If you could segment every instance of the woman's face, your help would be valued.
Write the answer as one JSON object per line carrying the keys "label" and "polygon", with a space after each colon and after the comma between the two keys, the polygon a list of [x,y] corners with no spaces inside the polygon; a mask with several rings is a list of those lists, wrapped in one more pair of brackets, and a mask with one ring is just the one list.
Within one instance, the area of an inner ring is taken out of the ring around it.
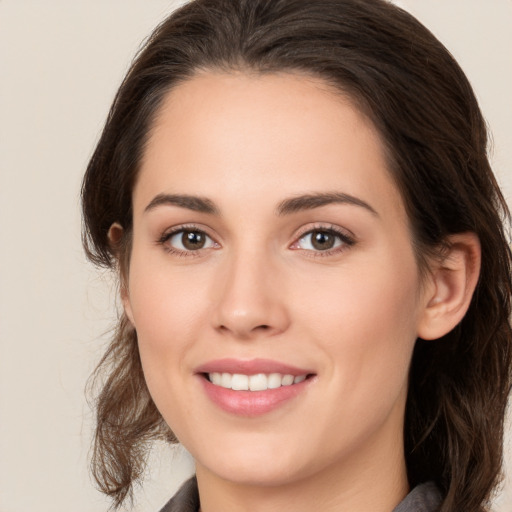
{"label": "woman's face", "polygon": [[388,172],[381,142],[373,126],[346,98],[335,94],[319,81],[293,74],[265,75],[203,73],[175,88],[166,98],[148,142],[133,197],[133,247],[124,304],[137,332],[145,377],[154,402],[175,434],[196,459],[198,471],[240,483],[283,484],[322,474],[378,470],[387,461],[403,462],[402,433],[409,362],[426,302],[412,248],[407,216],[400,196]]}

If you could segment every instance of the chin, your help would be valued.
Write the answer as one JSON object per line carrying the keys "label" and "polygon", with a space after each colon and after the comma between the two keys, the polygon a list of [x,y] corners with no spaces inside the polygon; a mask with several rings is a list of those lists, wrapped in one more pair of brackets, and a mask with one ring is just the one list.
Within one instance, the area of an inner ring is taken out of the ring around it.
{"label": "chin", "polygon": [[221,479],[242,485],[259,486],[274,486],[285,485],[293,481],[298,480],[305,476],[307,472],[302,463],[289,457],[281,450],[269,450],[256,448],[252,450],[243,449],[237,453],[226,451],[221,455],[214,453],[210,460],[205,460],[203,464],[210,472],[214,473]]}

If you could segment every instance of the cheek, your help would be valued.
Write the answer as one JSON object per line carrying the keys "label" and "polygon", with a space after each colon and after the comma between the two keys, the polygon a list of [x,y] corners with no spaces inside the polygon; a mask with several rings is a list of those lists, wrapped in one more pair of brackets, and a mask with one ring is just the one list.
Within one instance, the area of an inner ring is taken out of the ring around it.
{"label": "cheek", "polygon": [[200,286],[200,282],[205,280],[200,276],[196,275],[191,276],[189,271],[177,269],[170,272],[168,262],[160,255],[153,255],[148,251],[139,253],[134,246],[129,277],[129,300],[137,333],[140,355],[147,384],[156,404],[164,403],[176,387],[173,383],[189,370],[188,358],[199,335],[199,331],[204,323],[204,311],[208,302],[203,293],[204,286]]}
{"label": "cheek", "polygon": [[155,404],[167,423],[172,426],[175,433],[181,439],[183,429],[186,433],[187,427],[181,428],[184,418],[194,417],[194,413],[189,410],[191,406],[185,398],[191,394],[187,386],[190,370],[190,356],[194,349],[194,344],[198,335],[199,315],[198,306],[201,300],[198,294],[180,288],[180,283],[162,274],[145,271],[134,272],[130,285],[131,300],[137,334],[139,351],[145,379],[149,392]]}
{"label": "cheek", "polygon": [[309,283],[308,290],[301,290],[301,295],[310,297],[307,303],[303,303],[301,309],[296,316],[302,319],[302,329],[306,330],[311,338],[316,339],[319,347],[330,361],[330,366],[339,385],[356,404],[358,400],[364,404],[373,399],[380,400],[383,390],[389,390],[390,397],[396,396],[407,381],[409,364],[416,338],[416,330],[419,307],[418,293],[419,277],[413,256],[406,258],[390,253],[390,257],[374,259],[348,271],[337,270],[322,280]]}
{"label": "cheek", "polygon": [[199,312],[198,305],[205,302],[202,292],[204,288],[204,277],[195,272],[191,273],[188,268],[174,268],[170,265],[165,256],[158,251],[139,250],[135,245],[132,255],[129,278],[129,300],[136,328],[151,343],[168,345],[170,339],[176,338],[183,339],[183,333],[192,332],[197,325]]}

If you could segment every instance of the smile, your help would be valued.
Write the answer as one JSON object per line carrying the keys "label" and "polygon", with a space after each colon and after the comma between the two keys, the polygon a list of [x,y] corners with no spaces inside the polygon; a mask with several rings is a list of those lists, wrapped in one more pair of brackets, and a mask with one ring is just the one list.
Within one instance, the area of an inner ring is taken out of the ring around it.
{"label": "smile", "polygon": [[239,391],[262,391],[279,388],[283,386],[289,386],[303,382],[306,378],[307,374],[295,376],[290,374],[272,373],[268,374],[262,373],[252,375],[248,375],[236,373],[234,374],[223,372],[213,372],[207,374],[208,380],[213,384],[220,387]]}
{"label": "smile", "polygon": [[310,388],[316,382],[318,377],[317,373],[313,368],[305,367],[298,367],[281,362],[267,359],[259,359],[245,360],[228,358],[210,361],[195,368],[194,374],[198,377],[206,397],[215,405],[226,412],[233,415],[253,418],[257,416],[266,414],[287,404],[296,403],[300,396],[307,397],[306,389]]}

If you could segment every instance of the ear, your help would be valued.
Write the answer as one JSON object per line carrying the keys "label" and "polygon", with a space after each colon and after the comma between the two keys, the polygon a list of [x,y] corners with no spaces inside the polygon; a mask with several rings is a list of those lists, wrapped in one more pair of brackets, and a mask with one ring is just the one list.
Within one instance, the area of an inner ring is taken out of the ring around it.
{"label": "ear", "polygon": [[448,249],[441,260],[433,263],[430,270],[431,274],[429,283],[425,288],[425,305],[418,326],[418,337],[427,340],[437,339],[448,333],[462,320],[468,309],[479,278],[481,259],[481,249],[479,239],[475,233],[463,233],[450,236],[447,240]]}
{"label": "ear", "polygon": [[[132,325],[135,328],[129,295],[127,275],[125,273],[125,269],[120,269],[120,294],[125,314]],[[122,226],[116,222],[111,225],[108,232],[108,240],[113,251],[116,256],[119,252],[119,247],[122,241],[124,231]],[[119,264],[119,257],[118,262]]]}

